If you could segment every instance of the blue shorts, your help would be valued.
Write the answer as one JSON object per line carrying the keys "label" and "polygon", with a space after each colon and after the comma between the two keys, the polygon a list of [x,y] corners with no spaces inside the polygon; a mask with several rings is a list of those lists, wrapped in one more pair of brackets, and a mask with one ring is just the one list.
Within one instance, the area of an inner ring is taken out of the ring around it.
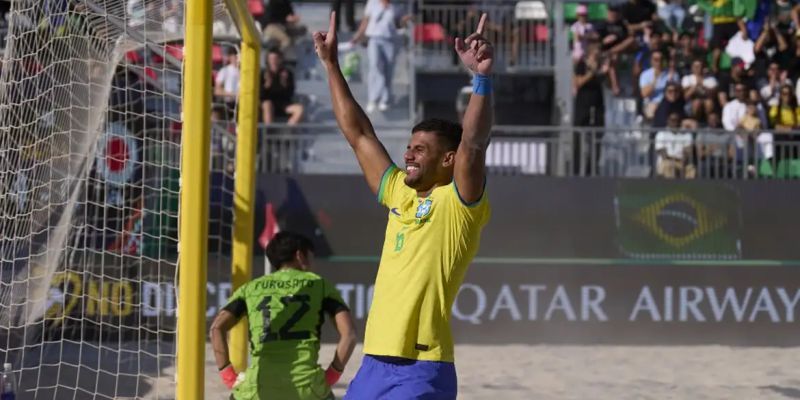
{"label": "blue shorts", "polygon": [[421,361],[401,358],[365,355],[360,368],[344,396],[344,400],[410,400],[414,399],[435,400],[455,400],[457,395],[457,378],[454,364],[449,362]]}

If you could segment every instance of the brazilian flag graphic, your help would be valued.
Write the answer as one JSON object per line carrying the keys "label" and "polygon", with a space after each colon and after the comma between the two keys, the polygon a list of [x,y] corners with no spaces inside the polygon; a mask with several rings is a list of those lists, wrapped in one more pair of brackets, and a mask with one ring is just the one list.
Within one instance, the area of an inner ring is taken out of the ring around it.
{"label": "brazilian flag graphic", "polygon": [[617,233],[617,242],[621,251],[629,257],[653,259],[659,258],[674,259],[741,259],[740,231],[741,227],[739,193],[733,188],[724,184],[709,182],[670,182],[654,180],[644,181],[623,180],[618,182],[615,198]]}

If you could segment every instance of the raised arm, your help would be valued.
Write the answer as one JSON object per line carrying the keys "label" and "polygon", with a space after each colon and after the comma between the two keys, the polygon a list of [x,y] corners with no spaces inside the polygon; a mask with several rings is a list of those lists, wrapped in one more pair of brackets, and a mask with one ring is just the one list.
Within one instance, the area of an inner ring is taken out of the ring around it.
{"label": "raised arm", "polygon": [[479,200],[483,194],[485,179],[485,157],[492,125],[491,88],[490,76],[493,63],[493,47],[483,36],[484,27],[488,16],[483,13],[475,33],[465,39],[455,38],[455,49],[465,67],[473,73],[473,91],[462,121],[463,131],[461,142],[456,153],[456,158],[454,170],[454,178],[460,197],[465,203],[470,204]]}
{"label": "raised arm", "polygon": [[335,12],[331,12],[329,32],[314,32],[313,37],[316,51],[327,72],[332,103],[337,122],[340,129],[353,150],[370,188],[376,195],[383,174],[392,162],[387,152],[376,136],[373,126],[360,106],[355,100],[341,72],[338,62],[338,46],[335,27]]}

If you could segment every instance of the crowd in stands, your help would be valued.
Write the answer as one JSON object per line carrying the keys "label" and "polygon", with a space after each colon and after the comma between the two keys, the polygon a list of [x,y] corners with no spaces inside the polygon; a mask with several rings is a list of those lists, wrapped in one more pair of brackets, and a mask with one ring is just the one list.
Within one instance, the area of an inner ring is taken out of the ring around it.
{"label": "crowd in stands", "polygon": [[789,133],[800,128],[800,2],[792,0],[627,0],[609,5],[594,3],[577,5],[570,29],[572,37],[572,56],[574,64],[575,126],[606,127],[606,102],[619,98],[636,98],[639,125],[651,128],[658,158],[657,174],[666,177],[692,177],[704,168],[704,175],[722,175],[732,173],[730,168],[712,168],[742,158],[741,152],[749,150],[752,155],[776,162],[796,158],[800,137]]}
{"label": "crowd in stands", "polygon": [[[615,121],[608,119],[611,102],[633,99],[644,142],[654,144],[646,150],[653,160],[650,174],[668,177],[731,176],[746,170],[760,174],[759,160],[769,161],[774,170],[780,162],[800,159],[800,108],[800,0],[613,0],[606,2],[572,3],[546,2],[564,9],[571,37],[570,48],[573,64],[574,126],[592,128],[615,128]],[[290,0],[248,0],[248,4],[262,34],[263,54],[259,99],[259,121],[265,124],[278,123],[296,125],[309,119],[308,105],[297,92],[297,49],[312,42],[308,28]],[[392,104],[392,81],[400,31],[411,18],[398,0],[331,0],[330,9],[339,10],[337,25],[344,54],[366,43],[368,98],[364,101],[366,112],[385,112]],[[498,18],[486,27],[497,40],[499,58],[510,66],[517,63],[522,43],[536,38],[538,47],[553,37],[545,21],[556,13],[530,8],[533,25],[520,25],[519,7],[499,7],[491,0],[429,0],[438,7],[414,9],[419,23],[411,33],[424,39],[427,31],[418,29],[441,24],[438,35],[427,39],[445,42],[476,23],[482,7],[495,9]],[[214,120],[230,120],[235,113],[240,80],[235,36],[230,42],[216,44],[213,53]],[[584,171],[608,166],[614,150],[603,143],[614,129],[583,129],[594,137],[586,144],[583,136],[574,141],[575,173],[583,175]],[[128,0],[131,21],[145,21],[150,1]],[[154,56],[145,50],[126,54],[132,64],[149,65]],[[164,11],[177,18],[181,10],[168,0]],[[355,17],[354,5],[365,7],[359,22]],[[536,34],[519,36],[520,26]],[[800,160],[795,174],[800,178]],[[179,83],[167,87],[180,88]]]}
{"label": "crowd in stands", "polygon": [[[260,122],[266,124],[278,122],[295,125],[303,121],[304,105],[297,101],[295,90],[296,82],[291,66],[285,59],[285,53],[293,53],[296,42],[307,35],[307,29],[301,22],[300,16],[296,14],[290,0],[248,1],[258,26],[262,33],[263,52],[265,54],[259,91],[260,111]],[[216,70],[214,78],[215,115],[221,119],[230,119],[234,112],[238,93],[240,76],[238,54],[233,46],[227,48],[223,65]]]}
{"label": "crowd in stands", "polygon": [[[295,11],[291,0],[255,0],[249,2],[251,10],[262,33],[262,42],[267,55],[260,88],[261,122],[267,124],[275,122],[296,125],[305,119],[305,105],[298,101],[295,91],[296,82],[293,67],[298,61],[295,55],[298,42],[310,40],[310,33]],[[348,35],[340,40],[344,57],[363,44],[367,49],[368,73],[367,77],[368,97],[365,108],[367,112],[387,111],[393,102],[392,83],[398,48],[398,30],[410,19],[390,0],[369,0],[365,2],[363,16],[358,24],[355,19],[354,0],[336,0],[331,2],[331,8],[336,11],[345,10],[343,19],[341,13],[337,13],[337,30],[345,31],[340,21],[344,19]],[[235,67],[238,61],[235,54],[228,54],[225,66],[221,67],[215,77],[215,95],[218,101],[225,105],[226,115],[230,116],[236,98],[239,78],[238,71]]]}

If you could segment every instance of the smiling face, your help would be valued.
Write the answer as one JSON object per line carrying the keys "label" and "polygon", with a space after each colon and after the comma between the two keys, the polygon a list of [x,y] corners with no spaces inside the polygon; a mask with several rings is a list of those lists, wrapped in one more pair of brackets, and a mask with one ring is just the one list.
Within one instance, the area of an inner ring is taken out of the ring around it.
{"label": "smiling face", "polygon": [[411,137],[404,156],[406,176],[404,181],[406,185],[420,192],[428,191],[438,184],[447,184],[452,180],[455,157],[455,151],[447,149],[436,133],[429,131],[416,131]]}

